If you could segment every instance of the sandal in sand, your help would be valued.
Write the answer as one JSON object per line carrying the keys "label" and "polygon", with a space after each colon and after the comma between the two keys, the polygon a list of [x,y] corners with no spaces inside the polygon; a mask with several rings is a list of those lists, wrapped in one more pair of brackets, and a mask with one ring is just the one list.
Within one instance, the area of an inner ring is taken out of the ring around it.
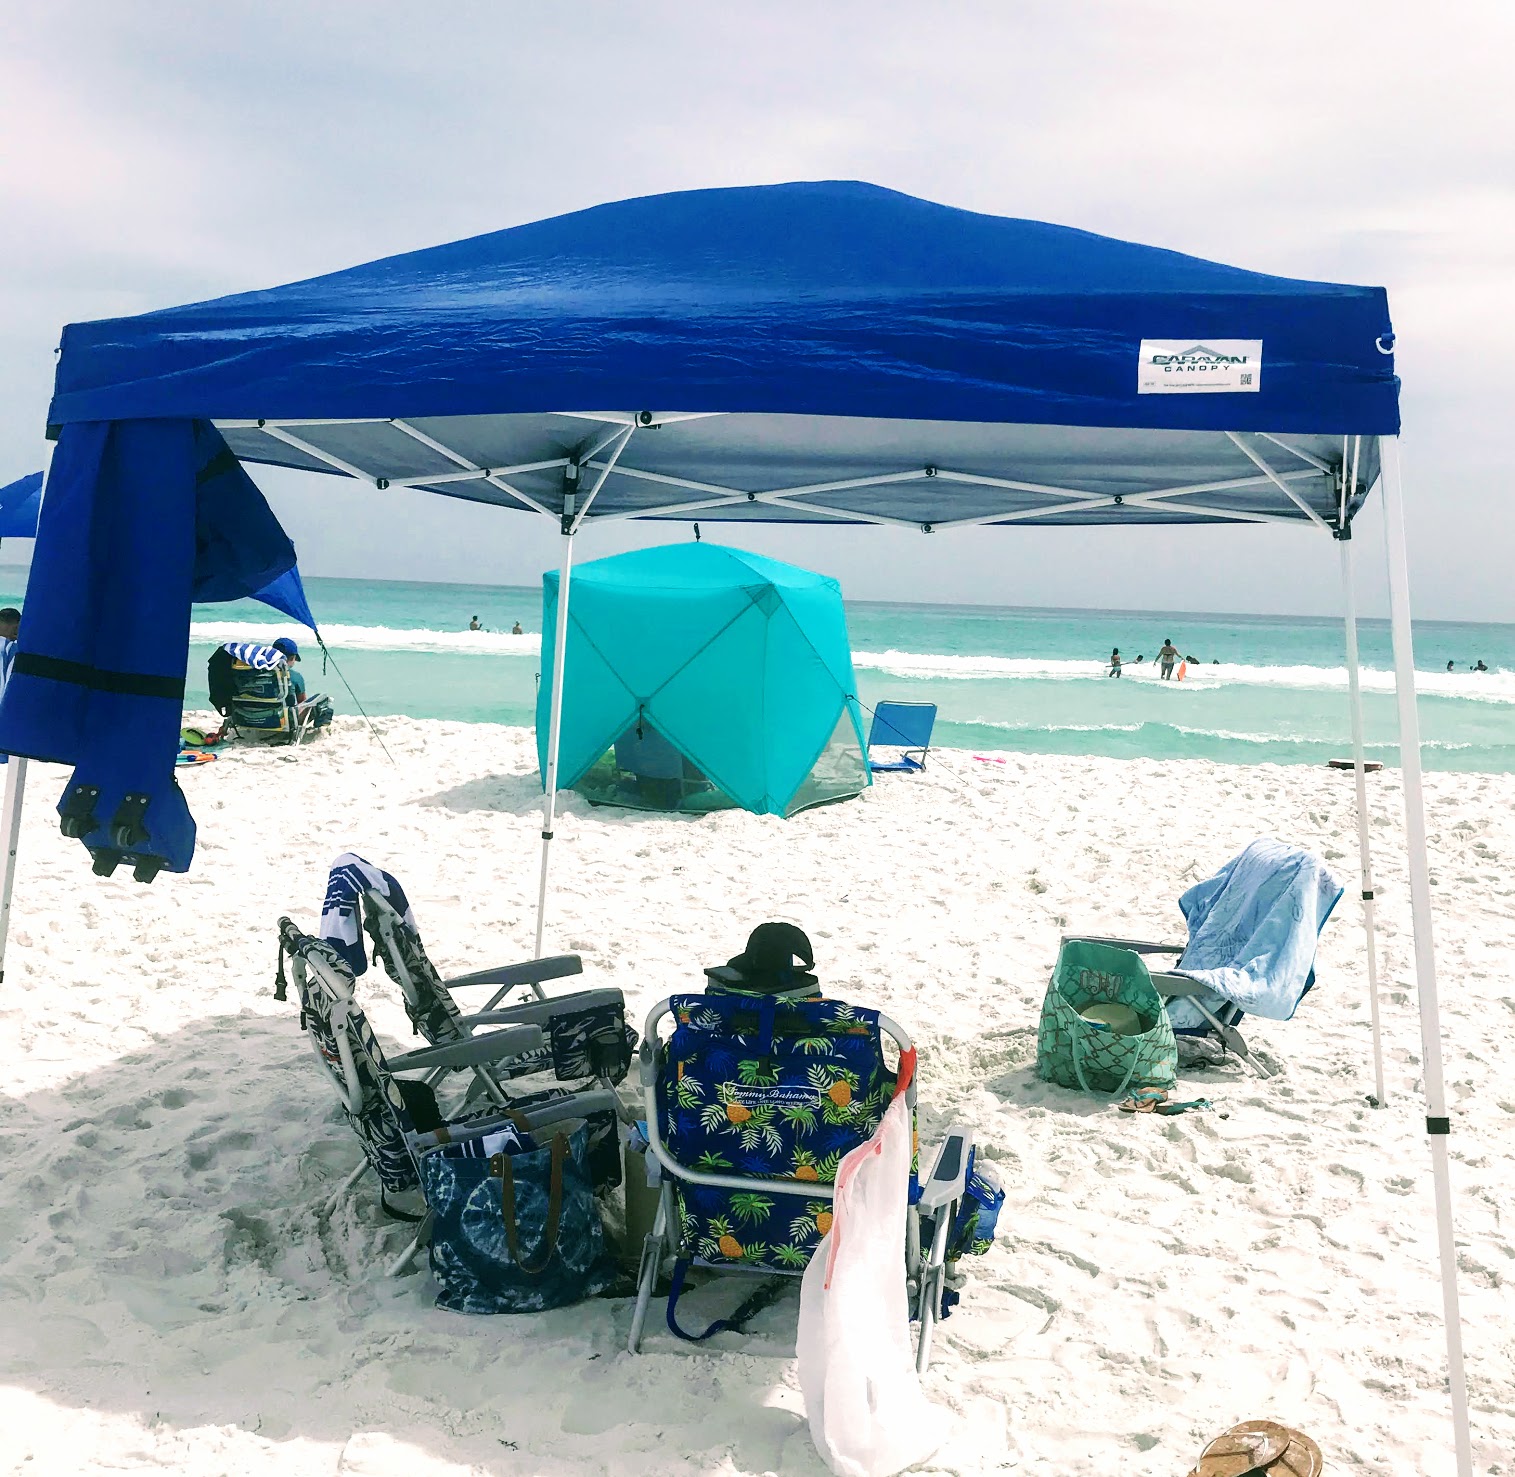
{"label": "sandal in sand", "polygon": [[1153,1111],[1164,1116],[1171,1116],[1181,1114],[1187,1111],[1204,1111],[1212,1109],[1212,1105],[1208,1099],[1201,1098],[1195,1100],[1176,1102],[1172,1101],[1161,1101],[1154,1105]]}
{"label": "sandal in sand", "polygon": [[1167,1098],[1167,1090],[1152,1088],[1144,1088],[1133,1091],[1126,1100],[1119,1104],[1119,1110],[1128,1113],[1150,1113],[1159,1109],[1159,1105],[1163,1104]]}
{"label": "sandal in sand", "polygon": [[1271,1477],[1319,1477],[1325,1467],[1318,1444],[1302,1433],[1268,1420],[1255,1420],[1239,1424],[1211,1442],[1188,1477]]}

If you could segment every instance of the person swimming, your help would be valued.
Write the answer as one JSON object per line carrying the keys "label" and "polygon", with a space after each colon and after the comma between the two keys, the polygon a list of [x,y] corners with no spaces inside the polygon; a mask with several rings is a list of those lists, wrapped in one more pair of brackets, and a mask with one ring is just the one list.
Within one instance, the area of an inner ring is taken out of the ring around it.
{"label": "person swimming", "polygon": [[516,621],[513,626],[511,632],[512,635],[517,636],[524,634],[522,627],[519,621]]}
{"label": "person swimming", "polygon": [[1455,661],[1449,660],[1446,665],[1445,671],[1449,673],[1454,671],[1455,667]]}
{"label": "person swimming", "polygon": [[1483,659],[1478,659],[1471,670],[1479,672],[1486,672],[1489,670]]}
{"label": "person swimming", "polygon": [[478,616],[474,615],[471,619],[467,630],[476,632],[484,629],[481,624]]}

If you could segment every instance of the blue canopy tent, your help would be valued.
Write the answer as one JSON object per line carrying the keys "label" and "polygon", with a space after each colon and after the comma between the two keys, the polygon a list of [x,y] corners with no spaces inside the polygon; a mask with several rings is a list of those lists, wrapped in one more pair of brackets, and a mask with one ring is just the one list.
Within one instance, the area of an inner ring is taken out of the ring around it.
{"label": "blue canopy tent", "polygon": [[[50,417],[58,441],[36,551],[53,596],[28,602],[16,677],[0,711],[0,747],[75,765],[61,808],[88,845],[187,867],[194,830],[174,787],[164,709],[176,710],[192,577],[195,476],[210,455],[332,473],[530,511],[555,521],[563,535],[554,662],[561,674],[575,535],[608,519],[645,518],[868,524],[935,530],[1000,524],[1281,523],[1340,540],[1348,598],[1349,661],[1365,903],[1372,909],[1350,577],[1352,520],[1375,484],[1384,495],[1427,1108],[1439,1211],[1458,1472],[1472,1471],[1458,1330],[1440,1042],[1414,685],[1391,321],[1383,289],[1277,278],[1046,224],[969,213],[854,182],[687,192],[611,204],[281,287],[65,330]],[[538,929],[541,944],[557,780],[559,711],[550,714]],[[88,593],[113,536],[124,550],[100,603]]]}

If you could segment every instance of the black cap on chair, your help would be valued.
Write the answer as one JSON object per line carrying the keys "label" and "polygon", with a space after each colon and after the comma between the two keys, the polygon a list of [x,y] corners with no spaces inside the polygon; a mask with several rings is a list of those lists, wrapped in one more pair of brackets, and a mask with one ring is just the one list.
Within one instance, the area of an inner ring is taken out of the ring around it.
{"label": "black cap on chair", "polygon": [[754,985],[775,987],[794,982],[800,973],[793,968],[796,958],[806,972],[814,966],[813,949],[807,935],[795,925],[782,922],[764,922],[750,933],[745,950],[728,961],[728,966]]}

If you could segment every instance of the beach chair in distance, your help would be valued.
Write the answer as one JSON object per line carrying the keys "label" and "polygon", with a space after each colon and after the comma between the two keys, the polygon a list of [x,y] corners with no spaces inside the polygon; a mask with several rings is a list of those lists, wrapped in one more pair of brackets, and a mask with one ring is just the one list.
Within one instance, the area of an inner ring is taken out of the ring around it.
{"label": "beach chair in distance", "polygon": [[1171,956],[1172,968],[1150,973],[1166,1006],[1176,1037],[1212,1038],[1263,1079],[1276,1074],[1252,1052],[1239,1026],[1246,1014],[1287,1021],[1314,985],[1318,938],[1343,890],[1320,859],[1303,849],[1266,838],[1253,841],[1214,876],[1186,890],[1178,901],[1190,930],[1185,943],[1165,943],[1086,935],[1064,935],[1063,943],[1081,940],[1119,947],[1143,956]]}
{"label": "beach chair in distance", "polygon": [[[731,1315],[692,1335],[679,1326],[676,1311],[690,1267],[781,1277],[800,1277],[831,1223],[835,1173],[844,1155],[870,1138],[899,1086],[915,1110],[914,1049],[907,1031],[879,1013],[825,1000],[763,1000],[733,995],[681,995],[655,1004],[644,1025],[639,1061],[649,1165],[661,1178],[653,1227],[644,1240],[628,1350],[637,1354],[658,1277],[673,1262],[664,1321],[675,1336],[698,1343],[720,1331],[737,1330],[784,1285],[766,1282]],[[958,1125],[949,1130],[924,1181],[912,1186],[904,1256],[921,1371],[929,1364],[933,1328],[956,1300],[949,1276],[963,1245],[965,1196],[983,1183],[974,1175],[974,1135]],[[902,1055],[898,1074],[886,1065],[882,1038],[892,1039]],[[676,1025],[668,1042],[658,1028],[671,1017]]]}
{"label": "beach chair in distance", "polygon": [[[881,701],[874,710],[868,741],[869,767],[873,772],[918,772],[924,769],[937,714],[937,705],[929,703]],[[902,750],[899,759],[880,762],[871,758],[874,746]]]}

